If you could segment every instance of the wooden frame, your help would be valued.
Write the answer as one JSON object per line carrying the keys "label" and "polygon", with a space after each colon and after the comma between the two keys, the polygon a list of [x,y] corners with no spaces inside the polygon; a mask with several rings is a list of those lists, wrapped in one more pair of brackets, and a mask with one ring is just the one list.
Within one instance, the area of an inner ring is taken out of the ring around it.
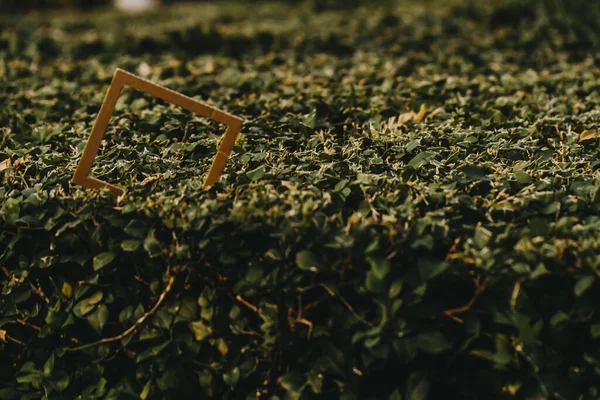
{"label": "wooden frame", "polygon": [[88,176],[104,135],[108,126],[119,96],[123,87],[128,86],[200,115],[221,122],[227,126],[226,130],[214,159],[210,170],[204,182],[204,188],[208,188],[218,181],[223,171],[244,121],[240,118],[176,92],[156,84],[120,69],[116,69],[109,87],[74,175],[71,181],[89,189],[108,189],[120,196],[125,192],[121,187]]}

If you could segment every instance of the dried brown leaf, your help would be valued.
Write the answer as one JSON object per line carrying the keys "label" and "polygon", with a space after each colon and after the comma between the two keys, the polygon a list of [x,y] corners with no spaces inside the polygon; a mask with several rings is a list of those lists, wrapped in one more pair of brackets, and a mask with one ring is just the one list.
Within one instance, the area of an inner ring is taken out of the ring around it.
{"label": "dried brown leaf", "polygon": [[388,129],[392,130],[404,125],[410,121],[416,122],[420,122],[426,115],[426,105],[422,104],[418,113],[411,111],[401,114],[397,117],[390,117],[387,121],[383,122],[382,126],[384,129]]}
{"label": "dried brown leaf", "polygon": [[579,136],[579,142],[581,142],[593,139],[594,138],[597,136],[597,130],[595,129],[591,129],[593,130],[584,130]]}

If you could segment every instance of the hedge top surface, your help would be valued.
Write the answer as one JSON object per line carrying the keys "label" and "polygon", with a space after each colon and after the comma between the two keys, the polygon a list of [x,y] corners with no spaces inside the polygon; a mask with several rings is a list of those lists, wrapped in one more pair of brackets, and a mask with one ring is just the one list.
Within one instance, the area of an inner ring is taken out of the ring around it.
{"label": "hedge top surface", "polygon": [[[341,10],[327,6],[225,3],[168,8],[144,15],[120,15],[109,12],[0,18],[0,277],[0,399],[63,398],[282,398],[408,399],[447,398],[597,399],[600,394],[600,330],[598,278],[600,259],[600,183],[597,130],[600,117],[600,44],[594,25],[542,8],[489,4],[424,6],[414,1],[393,6]],[[127,194],[118,205],[110,192],[87,192],[69,183],[113,72],[118,66],[243,117],[247,122],[220,183],[209,193],[201,189],[219,138],[216,124],[133,91],[123,92],[92,171],[97,178],[126,186]]]}

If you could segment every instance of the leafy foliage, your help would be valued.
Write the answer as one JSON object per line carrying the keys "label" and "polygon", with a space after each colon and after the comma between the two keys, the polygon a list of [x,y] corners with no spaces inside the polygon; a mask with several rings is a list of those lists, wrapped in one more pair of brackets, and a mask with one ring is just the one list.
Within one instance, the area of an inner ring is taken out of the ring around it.
{"label": "leafy foliage", "polygon": [[[433,11],[413,3],[393,7],[315,12],[308,5],[204,5],[175,7],[144,15],[117,15],[110,12],[7,18],[0,24],[0,172],[2,178],[0,220],[0,399],[70,398],[276,398],[413,399],[442,398],[595,399],[600,395],[600,301],[597,282],[600,259],[600,184],[597,129],[600,117],[600,49],[583,27],[533,14],[509,22],[497,17],[506,10],[482,2],[475,7],[440,5]],[[92,173],[127,188],[120,202],[108,192],[87,192],[69,183],[112,74],[117,65],[241,116],[248,120],[219,186],[203,192],[202,183],[218,141],[219,126],[132,91],[124,91]]]}

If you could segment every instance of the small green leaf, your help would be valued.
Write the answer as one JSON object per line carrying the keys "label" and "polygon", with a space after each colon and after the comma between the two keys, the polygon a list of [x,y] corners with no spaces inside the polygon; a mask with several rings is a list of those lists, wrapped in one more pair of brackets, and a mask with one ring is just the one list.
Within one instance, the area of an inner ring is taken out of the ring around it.
{"label": "small green leaf", "polygon": [[357,173],[357,182],[362,184],[369,185],[373,184],[376,180],[378,175],[370,174],[359,173],[358,175]]}
{"label": "small green leaf", "polygon": [[306,250],[302,250],[296,254],[296,265],[301,269],[316,272],[319,267],[319,261],[316,255],[311,251]]}
{"label": "small green leaf", "polygon": [[595,279],[594,276],[589,275],[591,276],[585,276],[579,279],[575,285],[574,288],[574,292],[577,297],[578,297],[584,294],[593,284]]}
{"label": "small green leaf", "polygon": [[386,288],[385,282],[381,279],[378,276],[373,270],[369,270],[366,275],[365,286],[368,290],[375,293],[379,293],[383,292]]}
{"label": "small green leaf", "polygon": [[54,358],[54,354],[53,352],[49,358],[48,358],[43,367],[43,373],[45,377],[49,377],[54,369],[55,360]]}
{"label": "small green leaf", "polygon": [[596,339],[600,338],[600,324],[593,324],[590,329],[590,331],[592,339]]}
{"label": "small green leaf", "polygon": [[28,374],[23,375],[19,375],[16,379],[17,383],[23,384],[25,383],[29,383],[33,385],[35,387],[39,387],[44,378],[40,371],[36,370]]}
{"label": "small green leaf", "polygon": [[165,349],[172,342],[168,341],[167,341],[159,345],[151,347],[147,349],[141,353],[136,357],[136,362],[139,363],[150,358],[156,357],[159,353]]}
{"label": "small green leaf", "polygon": [[255,181],[259,180],[265,175],[266,171],[266,166],[262,165],[257,168],[251,171],[246,172],[246,174],[251,181]]}
{"label": "small green leaf", "polygon": [[238,367],[234,367],[232,370],[223,374],[223,381],[232,388],[235,387],[239,379],[240,375],[240,371]]}
{"label": "small green leaf", "polygon": [[525,185],[529,184],[533,181],[533,177],[523,171],[518,171],[516,172],[515,173],[515,178],[519,184]]}
{"label": "small green leaf", "polygon": [[150,393],[152,386],[152,380],[148,380],[148,381],[144,386],[142,391],[140,394],[140,399],[142,400],[146,400],[150,394]]}
{"label": "small green leaf", "polygon": [[473,165],[465,165],[460,168],[460,170],[468,179],[477,180],[483,180],[485,181],[490,180],[484,167]]}
{"label": "small green leaf", "polygon": [[103,298],[103,293],[102,291],[98,291],[94,293],[94,294],[87,298],[87,301],[91,304],[98,304]]}
{"label": "small green leaf", "polygon": [[481,227],[476,227],[475,232],[473,239],[473,243],[480,249],[486,246],[489,242],[492,236],[492,232],[491,232],[485,228]]}
{"label": "small green leaf", "polygon": [[93,262],[93,267],[95,271],[97,271],[101,269],[110,263],[115,259],[116,255],[112,252],[108,251],[110,252],[104,252],[99,254],[94,257]]}
{"label": "small green leaf", "polygon": [[204,369],[202,370],[197,372],[199,384],[201,388],[206,388],[212,386],[213,376],[210,370],[208,369]]}
{"label": "small green leaf", "polygon": [[406,395],[407,400],[428,400],[429,398],[430,385],[429,381],[426,376],[418,373],[414,373],[409,376],[407,384]]}
{"label": "small green leaf", "polygon": [[206,325],[201,321],[193,321],[195,322],[190,322],[188,325],[191,330],[194,334],[195,337],[197,341],[201,341],[211,335],[212,331],[211,327]]}
{"label": "small green leaf", "polygon": [[95,311],[87,316],[87,320],[95,331],[100,334],[108,319],[109,313],[107,306],[102,304],[97,307]]}
{"label": "small green leaf", "polygon": [[70,382],[70,378],[68,374],[64,371],[58,371],[58,372],[54,374],[54,378],[53,383],[55,388],[60,392],[61,392],[65,391],[68,387]]}
{"label": "small green leaf", "polygon": [[446,270],[450,266],[449,262],[445,261],[440,261],[433,259],[428,258],[424,258],[419,260],[417,268],[418,268],[419,274],[422,280],[426,281],[433,278],[437,276]]}
{"label": "small green leaf", "polygon": [[198,317],[198,305],[196,299],[189,297],[187,297],[182,300],[182,303],[179,309],[178,316],[186,321],[191,321]]}
{"label": "small green leaf", "polygon": [[435,153],[428,151],[423,151],[410,160],[408,164],[407,165],[416,169],[426,164],[436,156],[436,153]]}
{"label": "small green leaf", "polygon": [[305,386],[305,378],[297,372],[289,372],[279,378],[278,382],[285,391],[285,398],[291,400],[300,400],[302,397],[302,393]]}
{"label": "small green leaf", "polygon": [[97,304],[103,299],[103,294],[100,290],[91,296],[77,303],[73,309],[73,312],[77,317],[82,318],[93,310]]}
{"label": "small green leaf", "polygon": [[392,299],[396,297],[400,294],[401,291],[403,286],[403,280],[399,280],[394,282],[390,285],[389,292],[389,298]]}
{"label": "small green leaf", "polygon": [[516,311],[513,311],[512,318],[515,327],[518,329],[519,333],[515,341],[516,344],[523,344],[524,346],[529,347],[539,344],[539,336],[543,326],[543,321],[539,319],[536,323],[532,323],[532,319],[527,317],[527,316]]}
{"label": "small green leaf", "polygon": [[123,308],[119,314],[119,321],[123,324],[125,324],[130,321],[130,320],[133,315],[133,306],[129,305],[128,305],[127,306]]}
{"label": "small green leaf", "polygon": [[121,243],[121,247],[123,251],[128,252],[133,252],[137,250],[140,246],[142,242],[139,240],[126,240],[122,242]]}
{"label": "small green leaf", "polygon": [[425,352],[429,354],[437,354],[445,351],[451,348],[450,344],[442,333],[436,331],[434,332],[428,332],[419,334],[415,337],[416,343],[419,348]]}
{"label": "small green leaf", "polygon": [[154,234],[154,230],[151,230],[148,234],[144,241],[144,248],[150,256],[151,257],[155,257],[161,254],[162,250],[160,243],[156,238]]}
{"label": "small green leaf", "polygon": [[388,273],[390,269],[390,263],[387,259],[383,258],[378,258],[368,257],[367,260],[371,267],[371,269],[378,279],[383,279]]}
{"label": "small green leaf", "polygon": [[305,126],[311,129],[314,129],[316,125],[317,111],[318,110],[314,109],[312,111],[307,114],[303,115],[301,118],[301,123]]}

